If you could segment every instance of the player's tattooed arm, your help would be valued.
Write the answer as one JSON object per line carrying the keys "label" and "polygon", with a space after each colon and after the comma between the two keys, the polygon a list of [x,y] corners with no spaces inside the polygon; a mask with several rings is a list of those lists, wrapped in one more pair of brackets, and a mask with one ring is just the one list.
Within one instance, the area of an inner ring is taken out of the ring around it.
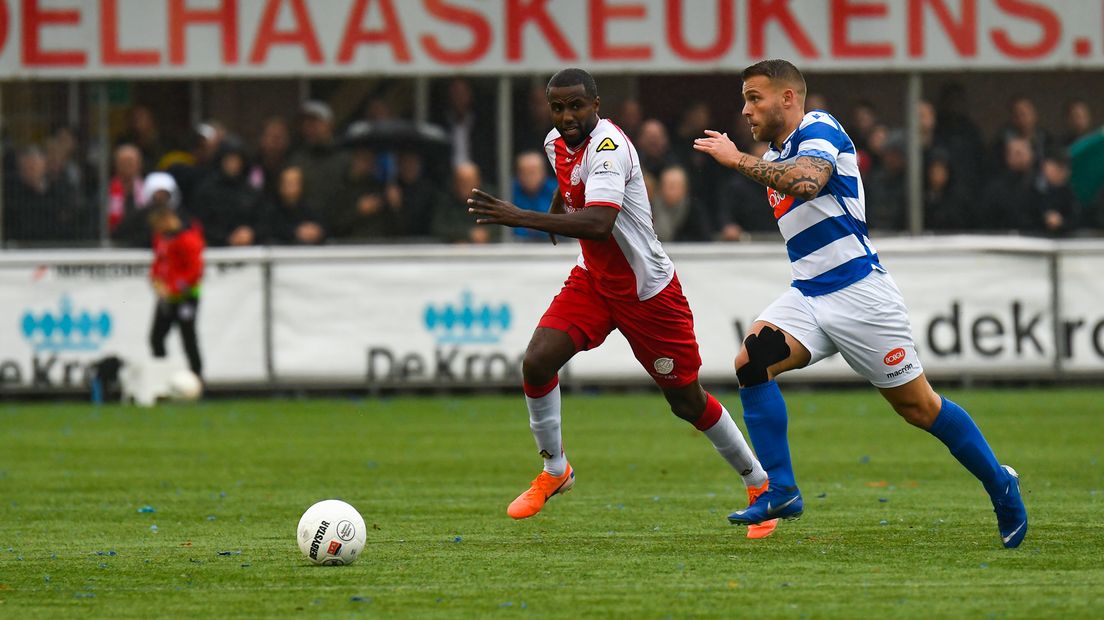
{"label": "player's tattooed arm", "polygon": [[815,198],[827,183],[830,178],[833,168],[832,163],[820,157],[800,156],[790,162],[769,162],[742,152],[736,163],[735,168],[749,178],[785,194],[808,200]]}
{"label": "player's tattooed arm", "polygon": [[751,179],[785,194],[808,200],[816,197],[829,180],[833,169],[833,164],[823,158],[807,156],[801,156],[792,161],[782,162],[769,162],[740,151],[726,134],[710,130],[705,130],[706,137],[696,139],[694,145],[695,150],[707,153],[721,164],[735,169]]}

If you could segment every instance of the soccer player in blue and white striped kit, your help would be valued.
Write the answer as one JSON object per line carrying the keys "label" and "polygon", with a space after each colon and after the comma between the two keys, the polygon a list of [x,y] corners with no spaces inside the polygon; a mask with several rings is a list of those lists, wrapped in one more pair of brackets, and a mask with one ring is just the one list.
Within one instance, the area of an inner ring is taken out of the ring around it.
{"label": "soccer player in blue and white striped kit", "polygon": [[752,326],[735,361],[748,432],[771,484],[748,508],[728,516],[733,524],[753,524],[776,518],[795,518],[803,512],[803,500],[794,478],[788,445],[786,407],[774,377],[785,371],[804,367],[839,352],[852,368],[870,381],[906,421],[936,436],[982,484],[992,500],[1003,545],[1017,548],[1027,532],[1027,514],[1021,497],[1017,472],[1007,465],[1001,466],[976,424],[962,407],[936,393],[927,381],[915,349],[906,307],[898,287],[884,268],[868,236],[863,189],[853,143],[836,119],[822,109],[804,113],[806,86],[801,72],[786,60],[764,60],[743,70],[743,112],[756,139],[771,143],[762,160],[740,151],[725,134],[709,130],[693,147],[767,187],[768,197],[790,255],[793,285],[760,315]]}

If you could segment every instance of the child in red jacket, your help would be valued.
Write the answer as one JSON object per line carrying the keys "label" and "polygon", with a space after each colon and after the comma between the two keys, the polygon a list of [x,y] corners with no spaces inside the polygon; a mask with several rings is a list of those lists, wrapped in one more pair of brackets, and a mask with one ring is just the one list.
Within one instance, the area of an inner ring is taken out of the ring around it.
{"label": "child in red jacket", "polygon": [[154,260],[151,269],[152,286],[158,297],[150,337],[153,356],[159,358],[166,357],[165,340],[173,324],[178,325],[191,370],[202,379],[202,365],[196,332],[196,319],[204,264],[202,254],[205,244],[201,227],[198,222],[189,222],[166,202],[155,199],[149,208],[148,219],[153,236]]}

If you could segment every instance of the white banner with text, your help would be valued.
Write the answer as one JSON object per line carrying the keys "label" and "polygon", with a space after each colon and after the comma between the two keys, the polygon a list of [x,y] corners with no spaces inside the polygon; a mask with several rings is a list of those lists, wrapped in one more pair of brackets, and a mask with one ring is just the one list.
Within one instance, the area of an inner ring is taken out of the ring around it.
{"label": "white banner with text", "polygon": [[1104,6],[1097,0],[0,0],[0,79],[48,78],[57,79],[319,76],[497,74],[550,73],[566,66],[582,66],[596,72],[636,73],[734,71],[763,58],[786,57],[808,71],[880,71],[1027,68],[1099,68],[1104,66]]}
{"label": "white banner with text", "polygon": [[[6,387],[30,388],[41,391],[84,386],[89,365],[107,356],[116,355],[127,361],[140,361],[151,357],[149,336],[156,299],[148,277],[149,252],[85,252],[70,258],[45,256],[39,261],[0,262],[0,392]],[[236,261],[214,261],[208,258],[198,313],[197,327],[206,377],[214,383],[263,381],[266,373],[264,356],[261,265]],[[174,329],[167,338],[167,355],[178,367],[187,368],[179,333]],[[6,252],[0,256],[31,255],[35,253]]]}
{"label": "white banner with text", "polygon": [[[517,380],[522,356],[534,327],[574,263],[567,255],[553,254],[497,259],[429,258],[403,263],[385,261],[277,263],[273,272],[274,365],[277,380],[432,385],[498,383]],[[934,377],[982,376],[996,378],[1051,376],[1054,370],[1055,345],[1050,264],[1048,255],[954,251],[935,254],[907,253],[892,257],[887,264],[909,302],[914,335],[925,367]],[[732,363],[743,335],[761,310],[788,287],[789,267],[784,253],[773,251],[754,254],[681,254],[677,247],[671,251],[694,313],[706,380],[733,380]],[[616,331],[600,348],[580,354],[570,363],[567,374],[584,382],[645,382],[649,379]],[[839,355],[791,375],[795,379],[857,379]],[[1102,367],[1104,353],[1081,337],[1072,364]],[[1091,313],[1091,304],[1079,304],[1076,312]],[[1080,286],[1075,279],[1065,284],[1073,291]]]}
{"label": "white banner with text", "polygon": [[[511,246],[454,248],[439,246],[209,250],[198,324],[206,378],[212,386],[259,385],[319,387],[428,387],[513,385],[520,381],[520,364],[532,331],[575,262],[571,247],[566,242],[559,247]],[[879,245],[883,261],[904,293],[921,362],[933,378],[1039,379],[1104,377],[1104,243],[977,238],[891,239]],[[147,358],[154,297],[148,283],[148,253],[129,251],[32,252],[0,252],[0,387],[39,390],[82,387],[89,364],[113,353],[129,360]],[[670,246],[670,251],[694,314],[703,362],[702,381],[734,383],[732,361],[750,324],[789,284],[789,267],[783,247],[773,244]],[[617,331],[600,348],[577,355],[564,372],[568,383],[644,385],[650,381]],[[788,375],[793,380],[861,382],[838,355]],[[169,335],[169,357],[185,365],[177,334]]]}

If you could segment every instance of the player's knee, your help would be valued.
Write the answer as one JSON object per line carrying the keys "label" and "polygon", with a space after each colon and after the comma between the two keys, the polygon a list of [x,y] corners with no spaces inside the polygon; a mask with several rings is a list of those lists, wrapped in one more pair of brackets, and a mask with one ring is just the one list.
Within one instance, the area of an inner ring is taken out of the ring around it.
{"label": "player's knee", "polygon": [[664,394],[674,415],[681,419],[691,423],[696,423],[706,409],[706,400],[704,392],[698,385],[694,384],[697,389],[684,388],[677,390],[665,390]]}
{"label": "player's knee", "polygon": [[700,417],[702,413],[701,411],[697,411],[683,403],[678,404],[671,404],[671,412],[677,417],[687,422],[694,423]]}
{"label": "player's knee", "polygon": [[920,398],[894,402],[892,405],[895,411],[907,422],[912,425],[923,429],[927,429],[931,427],[939,413],[938,407],[932,407],[930,402],[926,399],[918,399]]}
{"label": "player's knee", "polygon": [[734,362],[734,368],[738,374],[739,370],[748,363],[749,359],[746,351],[742,347],[740,351],[736,356]]}
{"label": "player's knee", "polygon": [[786,341],[784,333],[767,325],[757,333],[747,336],[742,349],[736,360],[736,373],[741,386],[748,387],[765,383],[770,379],[769,368],[774,365],[787,359],[790,355],[790,348]]}
{"label": "player's knee", "polygon": [[530,347],[525,353],[522,363],[522,372],[524,380],[531,385],[544,385],[550,382],[559,369],[552,368],[549,357],[541,352],[538,348]]}

